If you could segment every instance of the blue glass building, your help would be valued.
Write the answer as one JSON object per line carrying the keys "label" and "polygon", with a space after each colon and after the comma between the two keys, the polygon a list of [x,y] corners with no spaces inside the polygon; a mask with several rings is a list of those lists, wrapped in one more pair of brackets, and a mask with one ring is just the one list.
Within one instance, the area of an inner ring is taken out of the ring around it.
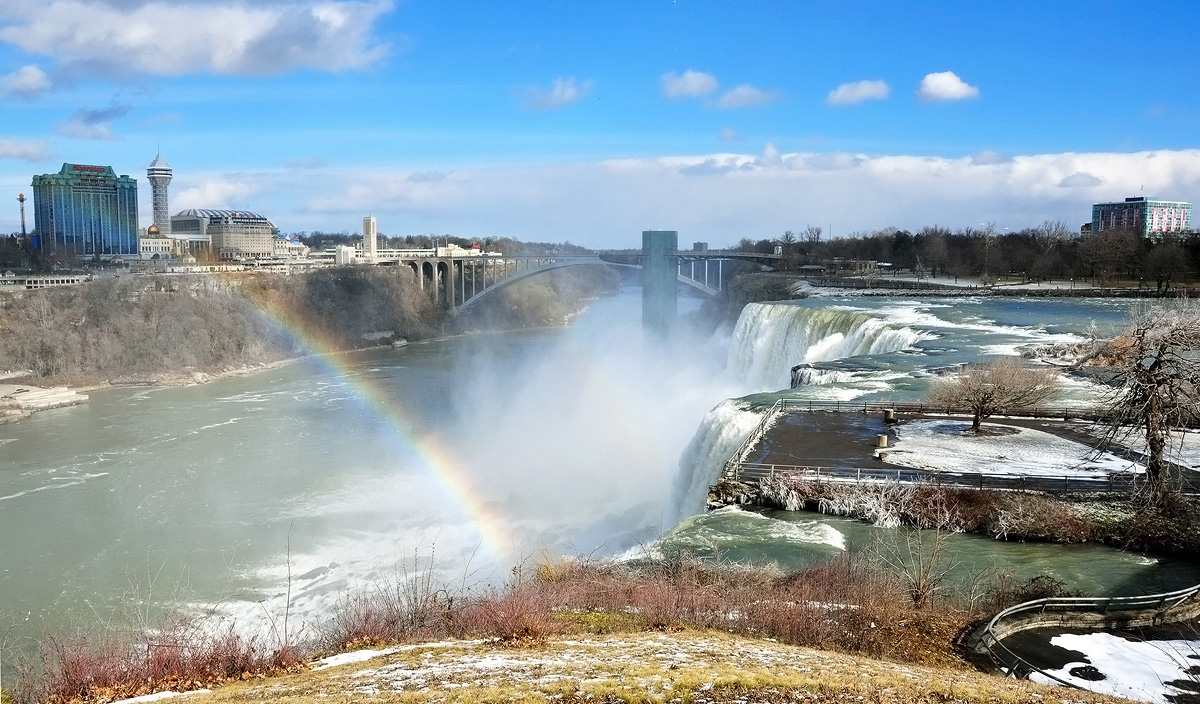
{"label": "blue glass building", "polygon": [[69,256],[76,258],[110,260],[113,256],[134,257],[139,256],[137,197],[137,181],[126,175],[117,175],[111,167],[64,163],[59,173],[33,176],[34,216],[38,248],[45,253]]}
{"label": "blue glass building", "polygon": [[1107,230],[1125,230],[1154,241],[1161,241],[1165,235],[1188,233],[1193,226],[1191,203],[1178,201],[1165,201],[1149,196],[1128,197],[1122,202],[1097,203],[1093,205],[1091,231],[1095,233]]}

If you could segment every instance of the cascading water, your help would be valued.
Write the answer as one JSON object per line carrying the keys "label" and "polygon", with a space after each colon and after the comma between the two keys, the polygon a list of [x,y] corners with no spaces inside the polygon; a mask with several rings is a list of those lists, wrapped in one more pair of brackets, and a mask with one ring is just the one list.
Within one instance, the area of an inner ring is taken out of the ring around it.
{"label": "cascading water", "polygon": [[678,512],[669,518],[671,525],[703,509],[708,489],[717,479],[726,461],[733,455],[762,419],[762,414],[751,409],[745,401],[730,399],[719,404],[706,415],[680,458],[680,472],[676,476],[673,489],[673,499],[670,505]]}
{"label": "cascading water", "polygon": [[743,309],[734,330],[728,367],[733,374],[759,389],[775,389],[788,387],[790,370],[795,364],[827,361],[854,356],[897,352],[929,336],[907,327],[891,325],[881,318],[860,311],[834,308],[821,308],[790,304],[771,304],[751,303]]}

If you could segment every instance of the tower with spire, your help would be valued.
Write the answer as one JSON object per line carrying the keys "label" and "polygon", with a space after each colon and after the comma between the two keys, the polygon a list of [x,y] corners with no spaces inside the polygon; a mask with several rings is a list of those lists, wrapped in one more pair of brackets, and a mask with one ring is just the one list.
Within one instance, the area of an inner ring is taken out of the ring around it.
{"label": "tower with spire", "polygon": [[173,170],[159,153],[147,169],[147,176],[152,188],[153,223],[162,235],[168,235],[171,231],[171,226],[168,201],[168,187],[173,175]]}

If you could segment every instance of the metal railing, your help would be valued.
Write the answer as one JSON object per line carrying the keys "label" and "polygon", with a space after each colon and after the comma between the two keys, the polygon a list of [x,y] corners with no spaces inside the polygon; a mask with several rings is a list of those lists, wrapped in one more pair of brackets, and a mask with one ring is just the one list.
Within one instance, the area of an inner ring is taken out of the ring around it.
{"label": "metal railing", "polygon": [[[790,399],[781,399],[772,407],[771,412],[803,411],[824,411],[878,413],[888,410],[903,414],[915,414],[972,415],[974,410],[966,406],[953,406],[898,402],[864,402],[856,403],[837,401]],[[1101,408],[1080,406],[1076,407],[1061,406],[1063,407],[1035,407],[1011,411],[999,411],[991,415],[995,417],[1104,421],[1112,419],[1112,415]]]}
{"label": "metal railing", "polygon": [[[1042,617],[1048,612],[1058,612],[1058,622],[1063,625],[1089,627],[1097,624],[1084,618],[1078,618],[1078,614],[1092,614],[1101,617],[1128,612],[1154,610],[1148,622],[1159,624],[1167,611],[1200,594],[1200,584],[1175,591],[1149,595],[1125,597],[1061,597],[1037,599],[1012,606],[997,613],[979,633],[979,643],[994,663],[1008,669],[1009,676],[1024,677],[1035,671],[1050,679],[1069,687],[1081,689],[1078,685],[1046,672],[1015,653],[1005,645],[995,631],[1003,622],[1019,616],[1028,618],[1027,626],[1006,631],[1005,636],[1029,629],[1047,625],[1045,618],[1029,618],[1033,614]],[[1127,623],[1120,627],[1129,627],[1136,624]]]}
{"label": "metal railing", "polygon": [[[830,467],[745,462],[745,458],[769,430],[778,416],[791,412],[831,412],[880,413],[887,411],[912,415],[942,414],[947,415],[969,414],[970,410],[963,407],[932,406],[920,403],[871,402],[849,403],[834,401],[779,399],[771,407],[723,468],[722,479],[759,482],[784,474],[813,479],[846,482],[884,482],[923,483],[964,488],[1052,493],[1087,492],[1132,493],[1136,488],[1136,476],[1132,473],[1114,473],[1095,478],[1077,475],[1033,475],[1006,473],[964,472],[949,472],[903,467],[882,468]],[[1100,421],[1107,418],[1102,411],[1092,408],[1049,408],[1039,407],[1025,410],[1018,414],[1004,414],[1008,417],[1033,418],[1056,418]]]}

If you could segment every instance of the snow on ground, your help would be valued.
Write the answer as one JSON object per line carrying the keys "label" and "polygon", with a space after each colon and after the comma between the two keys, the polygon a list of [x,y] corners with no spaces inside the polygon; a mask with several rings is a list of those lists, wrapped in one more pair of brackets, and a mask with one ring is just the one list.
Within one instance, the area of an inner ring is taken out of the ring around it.
{"label": "snow on ground", "polygon": [[[1188,669],[1196,664],[1200,650],[1200,641],[1131,641],[1112,633],[1100,632],[1087,634],[1063,634],[1050,639],[1053,645],[1085,654],[1083,661],[1069,663],[1059,670],[1046,670],[1050,674],[1094,692],[1161,704],[1171,704],[1171,697],[1186,694],[1188,690],[1170,685],[1174,681],[1194,682],[1196,676],[1187,674]],[[1089,664],[1107,676],[1105,680],[1093,681],[1073,676],[1069,671]],[[1029,679],[1045,684],[1056,684],[1051,680],[1034,672]]]}
{"label": "snow on ground", "polygon": [[183,697],[193,695],[210,693],[210,689],[200,689],[187,692],[183,692],[165,691],[117,701],[110,704],[139,704],[177,697]]}
{"label": "snow on ground", "polygon": [[[1038,476],[1106,476],[1111,473],[1144,471],[1143,466],[1108,453],[1097,453],[1090,446],[1035,429],[988,423],[983,424],[984,434],[976,435],[969,432],[970,422],[956,419],[918,420],[898,426],[893,447],[878,453],[889,464],[928,470]],[[1200,437],[1196,444],[1200,450]]]}
{"label": "snow on ground", "polygon": [[311,662],[313,671],[317,671],[348,664],[363,662],[374,658],[417,649],[432,649],[458,647],[471,647],[485,642],[481,640],[472,640],[470,641],[443,641],[401,646],[378,650],[365,649],[334,655]]}

